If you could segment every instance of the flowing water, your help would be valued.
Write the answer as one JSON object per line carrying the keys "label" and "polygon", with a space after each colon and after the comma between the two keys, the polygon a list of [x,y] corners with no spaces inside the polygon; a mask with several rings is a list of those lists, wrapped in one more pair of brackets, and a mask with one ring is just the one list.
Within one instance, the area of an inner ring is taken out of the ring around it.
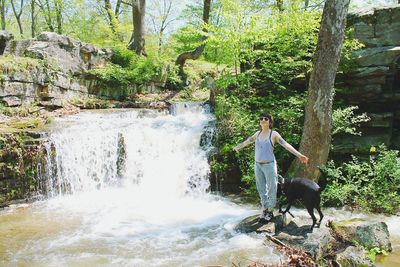
{"label": "flowing water", "polygon": [[[213,116],[203,107],[197,104],[188,103],[175,106],[169,113],[146,110],[130,110],[83,112],[78,115],[57,120],[49,134],[47,146],[49,166],[43,174],[46,178],[43,185],[47,193],[47,199],[29,204],[13,206],[0,211],[0,266],[204,266],[208,265],[245,266],[255,260],[272,263],[279,263],[282,256],[271,247],[263,245],[263,236],[255,234],[247,235],[233,232],[234,225],[246,217],[259,212],[256,208],[209,192],[207,153],[211,150]],[[388,218],[389,230],[394,230],[399,218]],[[337,210],[326,210],[326,219],[337,217]],[[295,214],[309,219],[305,211],[293,209]],[[347,211],[340,211],[341,217],[347,218],[355,215]]]}
{"label": "flowing water", "polygon": [[171,113],[143,110],[134,110],[83,112],[78,115],[57,120],[51,132],[47,146],[49,166],[46,171],[47,178],[44,185],[48,195],[48,199],[30,204],[11,207],[0,212],[0,266],[13,266],[199,266],[218,264],[229,266],[233,263],[248,263],[252,260],[259,259],[271,262],[279,262],[280,257],[272,249],[262,245],[262,235],[247,235],[235,233],[232,227],[240,220],[257,212],[254,207],[236,204],[228,199],[209,192],[207,152],[211,149],[210,137],[202,133],[212,133],[213,116],[198,104],[187,103],[173,107]]}

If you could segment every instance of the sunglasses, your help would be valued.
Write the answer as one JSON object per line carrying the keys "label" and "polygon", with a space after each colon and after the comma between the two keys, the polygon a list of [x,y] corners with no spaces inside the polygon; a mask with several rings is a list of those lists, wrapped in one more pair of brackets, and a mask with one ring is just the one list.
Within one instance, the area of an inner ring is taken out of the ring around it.
{"label": "sunglasses", "polygon": [[269,121],[269,118],[267,117],[260,117],[260,119],[259,117],[260,121]]}

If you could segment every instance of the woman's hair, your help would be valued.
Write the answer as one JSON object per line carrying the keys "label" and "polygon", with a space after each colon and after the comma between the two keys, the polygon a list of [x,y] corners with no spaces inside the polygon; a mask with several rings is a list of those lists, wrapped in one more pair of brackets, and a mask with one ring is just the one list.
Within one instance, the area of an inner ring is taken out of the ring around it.
{"label": "woman's hair", "polygon": [[273,116],[268,113],[265,112],[260,114],[260,118],[263,117],[267,117],[269,120],[269,128],[272,129],[274,121]]}

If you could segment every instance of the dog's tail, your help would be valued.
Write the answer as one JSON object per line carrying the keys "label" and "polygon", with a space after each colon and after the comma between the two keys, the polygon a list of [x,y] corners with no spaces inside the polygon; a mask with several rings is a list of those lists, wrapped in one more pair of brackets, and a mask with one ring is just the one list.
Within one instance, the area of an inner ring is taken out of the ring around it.
{"label": "dog's tail", "polygon": [[325,169],[323,167],[317,166],[317,167],[320,171],[321,172],[321,176],[319,178],[318,183],[317,183],[319,187],[320,187],[319,192],[321,192],[326,188],[328,181],[327,182],[327,177]]}

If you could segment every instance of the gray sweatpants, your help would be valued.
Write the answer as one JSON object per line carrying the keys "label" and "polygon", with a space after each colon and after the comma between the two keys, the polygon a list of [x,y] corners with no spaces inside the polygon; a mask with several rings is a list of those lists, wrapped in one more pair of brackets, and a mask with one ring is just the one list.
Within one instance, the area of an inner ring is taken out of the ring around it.
{"label": "gray sweatpants", "polygon": [[277,198],[277,170],[276,161],[268,163],[255,163],[256,186],[260,197],[261,203],[264,209],[271,209],[275,207]]}

